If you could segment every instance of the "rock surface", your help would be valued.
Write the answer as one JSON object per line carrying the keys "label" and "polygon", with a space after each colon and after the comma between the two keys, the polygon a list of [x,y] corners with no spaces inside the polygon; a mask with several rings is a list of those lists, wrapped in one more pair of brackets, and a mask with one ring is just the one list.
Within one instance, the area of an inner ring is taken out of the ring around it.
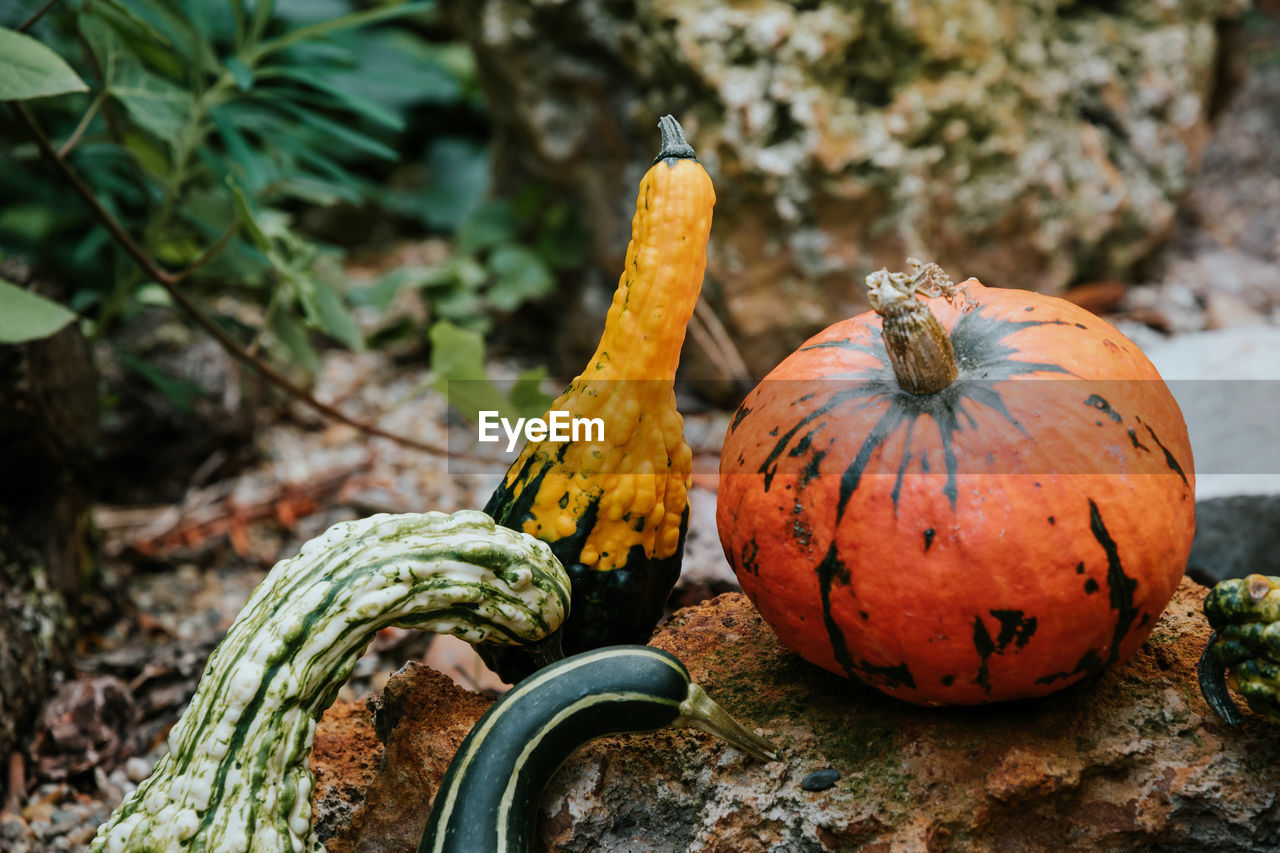
{"label": "rock surface", "polygon": [[[656,147],[655,119],[668,111],[679,117],[718,188],[706,290],[757,378],[811,333],[862,308],[861,275],[915,253],[990,283],[1051,291],[1077,281],[1125,275],[1166,236],[1199,162],[1230,56],[1237,58],[1218,23],[1244,9],[1240,0],[1180,0],[1102,4],[1066,0],[1032,4],[1003,0],[859,4],[762,2],[730,5],[703,0],[452,1],[449,6],[475,52],[500,138],[499,165],[509,185],[534,177],[580,200],[593,227],[595,262],[605,282],[621,269],[638,180]],[[716,375],[705,362],[688,375]]]}
{"label": "rock surface", "polygon": [[[1280,494],[1280,361],[1280,328],[1273,326],[1241,326],[1182,335],[1145,350],[1178,401],[1187,424],[1195,462],[1197,500],[1244,494]],[[1280,278],[1274,286],[1280,292]]]}
{"label": "rock surface", "polygon": [[449,678],[421,664],[410,663],[389,680],[383,692],[361,703],[337,703],[327,711],[316,732],[312,766],[316,776],[314,819],[317,833],[329,853],[361,853],[365,851],[415,851],[429,812],[431,797],[440,784],[452,756],[476,722],[493,700],[458,687]]}
{"label": "rock surface", "polygon": [[1258,574],[1280,577],[1280,494],[1241,494],[1196,501],[1196,533],[1188,560],[1187,575],[1210,587],[1223,579]]}
{"label": "rock surface", "polygon": [[[1280,818],[1274,806],[1280,783],[1280,739],[1257,717],[1234,729],[1216,719],[1198,694],[1194,666],[1210,632],[1200,612],[1205,590],[1185,580],[1147,643],[1128,662],[1043,700],[961,709],[927,709],[910,706],[810,666],[782,648],[743,595],[731,593],[678,612],[656,635],[652,644],[679,653],[698,682],[735,717],[771,738],[785,753],[781,763],[760,764],[701,733],[684,730],[602,739],[573,755],[552,782],[542,800],[541,846],[564,851],[761,851],[1005,849],[1032,850],[1095,849],[1273,850],[1280,841]],[[425,668],[414,666],[394,676],[371,715],[359,705],[336,705],[323,719],[316,736],[317,815],[331,851],[363,850],[412,851],[449,756],[489,702]],[[353,747],[364,756],[351,771]]]}

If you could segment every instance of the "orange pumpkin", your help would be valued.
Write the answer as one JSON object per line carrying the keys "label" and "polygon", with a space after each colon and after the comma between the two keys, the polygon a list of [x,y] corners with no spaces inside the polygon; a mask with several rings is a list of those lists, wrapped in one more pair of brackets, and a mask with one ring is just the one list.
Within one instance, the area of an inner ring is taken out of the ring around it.
{"label": "orange pumpkin", "polygon": [[728,429],[722,455],[717,520],[722,546],[745,592],[785,644],[815,664],[919,704],[973,704],[1049,694],[1130,655],[1147,637],[1183,574],[1194,531],[1194,477],[1190,444],[1179,408],[1148,358],[1111,325],[1065,300],[1019,290],[987,288],[972,278],[956,289],[933,264],[919,271],[918,275],[873,275],[872,304],[879,309],[829,326],[789,356],[746,397]]}

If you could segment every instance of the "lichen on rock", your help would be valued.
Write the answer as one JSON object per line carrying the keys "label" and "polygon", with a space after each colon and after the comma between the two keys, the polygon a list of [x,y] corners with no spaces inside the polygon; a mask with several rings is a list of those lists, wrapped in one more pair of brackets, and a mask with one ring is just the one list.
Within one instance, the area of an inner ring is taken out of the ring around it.
{"label": "lichen on rock", "polygon": [[1219,78],[1220,22],[1241,14],[1243,0],[1173,0],[1168,3],[988,0],[890,3],[717,3],[701,0],[519,2],[453,0],[449,5],[475,51],[501,140],[500,168],[510,182],[534,176],[580,198],[595,229],[596,262],[615,269],[629,219],[625,188],[634,185],[644,152],[627,150],[659,114],[677,113],[715,180],[719,197],[708,266],[708,295],[722,309],[752,370],[761,374],[807,335],[862,306],[849,283],[909,255],[934,257],[947,268],[1007,286],[1053,291],[1077,280],[1125,275],[1167,234],[1207,138],[1209,112]]}

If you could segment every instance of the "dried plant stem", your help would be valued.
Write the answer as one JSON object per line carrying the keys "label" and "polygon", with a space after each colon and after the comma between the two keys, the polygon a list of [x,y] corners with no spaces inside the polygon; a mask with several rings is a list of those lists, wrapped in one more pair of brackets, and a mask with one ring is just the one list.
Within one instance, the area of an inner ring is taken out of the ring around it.
{"label": "dried plant stem", "polygon": [[882,318],[882,335],[891,364],[900,387],[914,395],[933,394],[950,386],[958,378],[958,368],[950,336],[926,304],[917,299],[917,295],[944,296],[950,301],[962,296],[967,302],[967,294],[955,286],[937,264],[923,264],[912,257],[909,261],[911,273],[891,273],[883,268],[866,277],[868,297],[873,310]]}

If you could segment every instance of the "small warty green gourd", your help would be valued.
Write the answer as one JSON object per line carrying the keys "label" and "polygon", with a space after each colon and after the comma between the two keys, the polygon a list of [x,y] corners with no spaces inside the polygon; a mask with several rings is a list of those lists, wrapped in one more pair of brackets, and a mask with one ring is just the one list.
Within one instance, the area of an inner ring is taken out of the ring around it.
{"label": "small warty green gourd", "polygon": [[1219,582],[1206,597],[1203,607],[1207,618],[1214,631],[1200,661],[1198,672],[1201,691],[1211,708],[1226,722],[1236,726],[1244,721],[1243,715],[1228,691],[1229,685],[1245,698],[1249,708],[1275,724],[1280,724],[1280,577],[1252,574],[1244,578],[1232,578]]}
{"label": "small warty green gourd", "polygon": [[298,555],[277,564],[252,595],[210,660],[190,706],[169,734],[170,750],[151,775],[101,826],[90,848],[93,853],[159,853],[166,850],[218,853],[323,851],[311,828],[312,775],[308,763],[316,723],[379,628],[395,625],[451,634],[472,642],[499,644],[534,643],[556,630],[568,613],[569,579],[547,545],[528,535],[500,527],[482,512],[463,512],[381,515],[335,525],[303,546]]}

